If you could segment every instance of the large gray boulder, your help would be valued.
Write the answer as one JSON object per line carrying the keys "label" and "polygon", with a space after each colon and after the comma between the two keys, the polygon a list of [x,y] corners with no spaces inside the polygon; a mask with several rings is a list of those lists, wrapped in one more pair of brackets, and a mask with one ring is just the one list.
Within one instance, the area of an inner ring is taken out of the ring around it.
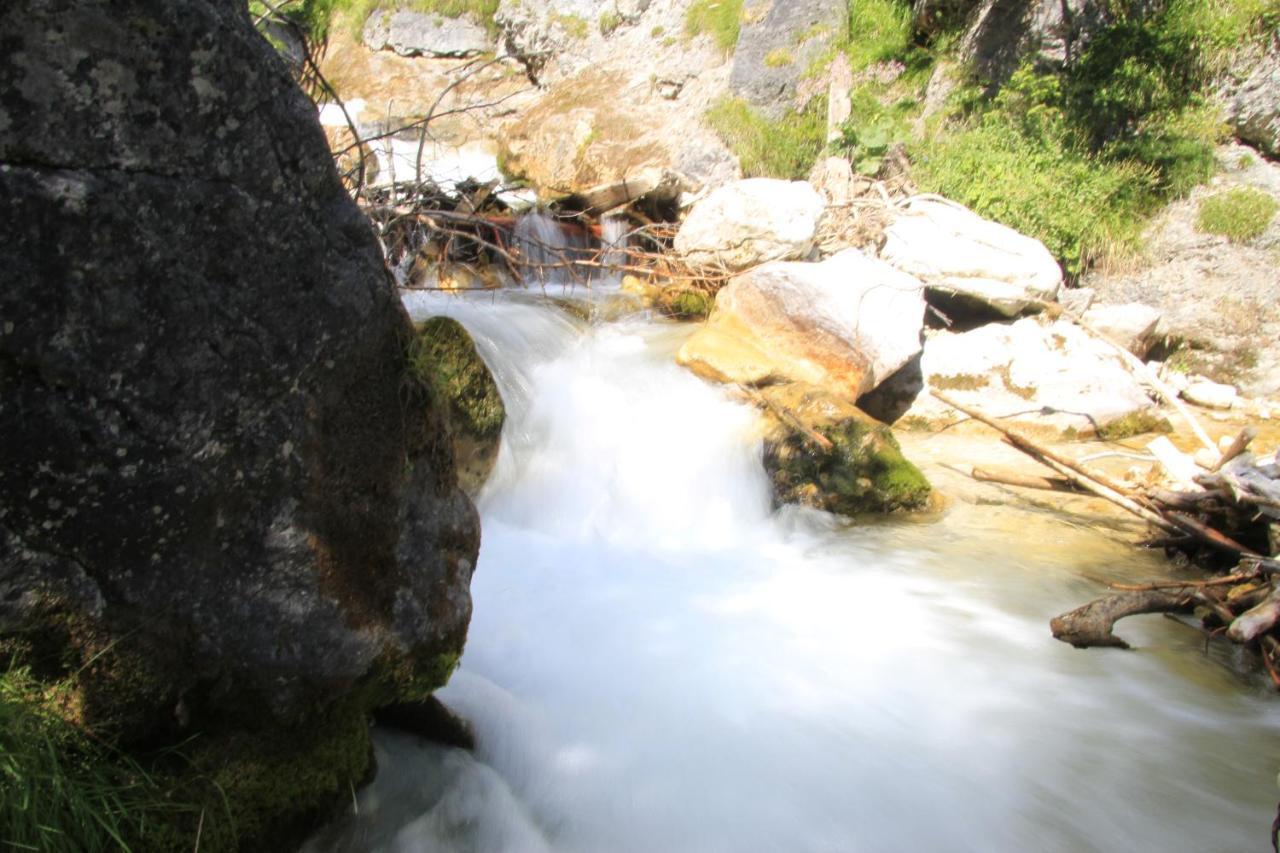
{"label": "large gray boulder", "polygon": [[[1071,64],[1081,53],[1091,37],[1108,23],[1105,4],[1090,0],[983,0],[968,12],[967,26],[960,42],[960,55],[979,79],[993,86],[1003,85],[1018,67],[1028,60],[1041,67],[1058,68]],[[924,26],[934,18],[940,21],[953,20],[956,9],[964,10],[968,3],[948,0],[922,0],[914,6],[917,22]]]}
{"label": "large gray boulder", "polygon": [[730,84],[731,92],[749,103],[769,118],[776,119],[796,105],[798,85],[810,75],[813,62],[821,57],[842,34],[847,26],[848,4],[842,0],[775,0],[764,10],[752,4],[745,14],[734,55]]}
{"label": "large gray boulder", "polygon": [[[193,762],[219,778],[239,831],[260,843],[358,781],[368,762],[368,742],[362,710],[382,700],[423,695],[446,679],[462,649],[470,613],[469,584],[478,549],[478,516],[457,485],[451,452],[433,396],[407,369],[412,330],[366,221],[339,185],[315,112],[237,2],[202,0],[17,0],[0,7],[0,537],[0,641],[76,671],[78,722],[121,742],[205,732],[189,750]],[[272,783],[280,799],[259,796]]]}
{"label": "large gray boulder", "polygon": [[1265,50],[1246,51],[1239,60],[1233,74],[1224,86],[1221,97],[1226,105],[1227,119],[1238,138],[1254,145],[1274,157],[1280,156],[1280,40],[1272,39]]}

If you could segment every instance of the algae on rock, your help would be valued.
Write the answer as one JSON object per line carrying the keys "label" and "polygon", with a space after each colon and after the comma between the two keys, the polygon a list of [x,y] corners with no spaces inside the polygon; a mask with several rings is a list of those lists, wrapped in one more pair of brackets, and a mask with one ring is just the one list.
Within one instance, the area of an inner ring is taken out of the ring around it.
{"label": "algae on rock", "polygon": [[[815,386],[797,383],[765,387],[760,392],[770,414],[764,445],[764,464],[771,479],[776,503],[798,503],[846,516],[926,508],[932,487],[917,467],[904,457],[890,429],[859,410],[856,406]],[[831,446],[820,446],[810,433],[823,437]]]}

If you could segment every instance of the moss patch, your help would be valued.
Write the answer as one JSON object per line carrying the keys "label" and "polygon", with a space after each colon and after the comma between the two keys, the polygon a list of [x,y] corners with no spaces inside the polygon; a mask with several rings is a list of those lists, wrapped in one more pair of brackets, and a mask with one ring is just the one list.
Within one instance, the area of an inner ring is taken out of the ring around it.
{"label": "moss patch", "polygon": [[1151,411],[1138,411],[1109,422],[1098,428],[1096,437],[1108,441],[1116,441],[1134,436],[1152,433],[1168,433],[1172,431],[1172,427],[1167,419]]}
{"label": "moss patch", "polygon": [[[773,412],[787,412],[786,418],[778,417],[766,438],[764,457],[778,503],[799,503],[847,516],[926,508],[932,488],[925,477],[904,455],[890,430],[848,403],[818,388],[796,384],[765,389],[763,393]],[[789,422],[793,418],[829,441],[831,448],[823,448]]]}
{"label": "moss patch", "polygon": [[940,375],[930,376],[928,381],[931,386],[940,390],[956,390],[971,391],[987,387],[988,383],[987,377],[970,374],[958,374],[954,375]]}
{"label": "moss patch", "polygon": [[497,387],[491,374],[476,350],[474,342],[461,324],[449,318],[435,316],[420,325],[411,352],[411,365],[415,373],[432,387],[442,400],[447,402],[454,428],[476,437],[496,439],[505,420],[505,410]]}
{"label": "moss patch", "polygon": [[709,315],[714,302],[714,296],[702,290],[686,288],[670,288],[660,291],[655,301],[656,305],[663,314],[682,320],[691,320],[704,319]]}

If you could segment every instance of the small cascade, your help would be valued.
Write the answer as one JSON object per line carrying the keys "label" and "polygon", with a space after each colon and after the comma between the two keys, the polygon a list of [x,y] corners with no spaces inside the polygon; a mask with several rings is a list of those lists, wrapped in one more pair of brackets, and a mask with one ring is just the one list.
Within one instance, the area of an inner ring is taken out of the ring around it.
{"label": "small cascade", "polygon": [[602,280],[608,286],[615,287],[620,286],[623,274],[616,268],[625,266],[628,262],[629,237],[631,229],[630,221],[624,216],[616,214],[609,214],[601,218],[601,246],[602,250],[601,261],[607,266],[602,275]]}

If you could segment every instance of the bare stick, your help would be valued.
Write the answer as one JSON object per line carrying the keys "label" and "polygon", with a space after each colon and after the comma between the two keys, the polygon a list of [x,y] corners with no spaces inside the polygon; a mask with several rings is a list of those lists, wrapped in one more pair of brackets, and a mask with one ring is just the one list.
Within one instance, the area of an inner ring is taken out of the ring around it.
{"label": "bare stick", "polygon": [[1189,612],[1194,604],[1195,596],[1185,591],[1150,590],[1142,592],[1130,593],[1099,599],[1054,618],[1049,624],[1055,638],[1079,648],[1100,646],[1128,649],[1130,644],[1113,634],[1114,624],[1124,617],[1140,614]]}
{"label": "bare stick", "polygon": [[983,468],[974,466],[971,472],[972,479],[982,482],[991,482],[1004,485],[1043,490],[1063,492],[1078,492],[1078,489],[1070,479],[1063,477],[1046,477],[1023,474],[1016,472]]}

